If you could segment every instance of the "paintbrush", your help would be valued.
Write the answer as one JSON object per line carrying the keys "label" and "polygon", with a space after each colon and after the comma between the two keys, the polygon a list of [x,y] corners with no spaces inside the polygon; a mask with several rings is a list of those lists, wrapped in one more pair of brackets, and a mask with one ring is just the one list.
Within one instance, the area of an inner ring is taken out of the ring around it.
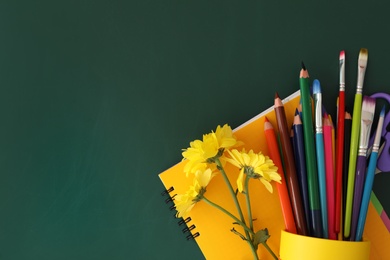
{"label": "paintbrush", "polygon": [[360,123],[361,114],[362,96],[363,86],[365,73],[367,65],[368,55],[367,49],[362,48],[359,53],[358,68],[358,76],[356,92],[354,100],[352,123],[351,131],[350,150],[349,158],[348,177],[347,193],[345,213],[344,230],[344,237],[347,238],[350,236],[351,226],[351,221],[353,198],[355,177],[356,163],[359,137]]}
{"label": "paintbrush", "polygon": [[355,240],[357,224],[360,208],[365,176],[368,144],[370,135],[371,127],[373,122],[375,110],[375,99],[364,95],[363,101],[361,119],[360,137],[356,169],[355,178],[355,184],[353,202],[353,207],[351,229],[351,233],[350,240]]}
{"label": "paintbrush", "polygon": [[376,133],[368,167],[364,187],[360,209],[356,234],[356,241],[361,241],[366,219],[370,197],[374,180],[375,173],[376,169],[377,158],[381,139],[382,129],[384,119],[385,111],[385,106],[381,111],[380,116],[378,121]]}
{"label": "paintbrush", "polygon": [[339,57],[339,65],[340,69],[339,74],[339,89],[337,122],[337,139],[336,156],[337,154],[336,163],[336,187],[335,210],[335,232],[338,233],[340,232],[340,228],[341,204],[342,184],[344,147],[344,133],[345,125],[344,127],[345,103],[345,52],[341,50]]}
{"label": "paintbrush", "polygon": [[326,184],[325,157],[324,150],[324,145],[322,115],[322,95],[321,90],[320,83],[316,78],[313,82],[313,92],[315,112],[315,127],[316,149],[317,166],[318,174],[319,189],[321,210],[323,233],[323,238],[328,238],[328,224],[327,207]]}

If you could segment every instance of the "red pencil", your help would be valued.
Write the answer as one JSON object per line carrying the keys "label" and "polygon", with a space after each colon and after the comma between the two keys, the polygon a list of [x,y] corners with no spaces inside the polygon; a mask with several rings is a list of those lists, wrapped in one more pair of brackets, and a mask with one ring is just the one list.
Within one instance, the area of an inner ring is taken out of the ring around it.
{"label": "red pencil", "polygon": [[265,116],[264,131],[265,135],[269,152],[269,157],[273,160],[274,164],[278,167],[278,172],[281,176],[281,183],[276,183],[277,188],[281,205],[286,231],[296,234],[297,232],[293,214],[290,200],[286,184],[284,173],[279,151],[278,144],[274,128]]}
{"label": "red pencil", "polygon": [[306,224],[305,216],[299,184],[297,177],[296,171],[295,160],[293,153],[292,146],[290,138],[290,131],[287,125],[286,115],[283,104],[280,98],[276,92],[274,103],[274,110],[276,115],[277,123],[278,130],[280,135],[282,155],[284,159],[285,170],[286,176],[286,180],[295,221],[298,234],[303,235],[309,235],[308,228]]}
{"label": "red pencil", "polygon": [[323,128],[324,146],[325,158],[326,180],[327,207],[328,219],[328,234],[329,238],[334,240],[337,238],[334,225],[335,225],[335,217],[334,219],[335,211],[335,195],[334,184],[335,186],[334,177],[333,152],[332,143],[332,125],[330,119],[326,113],[323,120],[324,121]]}
{"label": "red pencil", "polygon": [[336,157],[336,186],[335,209],[335,232],[338,233],[340,232],[341,223],[340,218],[341,218],[342,196],[342,179],[343,173],[344,151],[344,136],[345,104],[345,83],[344,79],[345,71],[345,54],[342,50],[339,57],[340,63],[340,81],[339,94],[338,105],[337,128],[337,134]]}

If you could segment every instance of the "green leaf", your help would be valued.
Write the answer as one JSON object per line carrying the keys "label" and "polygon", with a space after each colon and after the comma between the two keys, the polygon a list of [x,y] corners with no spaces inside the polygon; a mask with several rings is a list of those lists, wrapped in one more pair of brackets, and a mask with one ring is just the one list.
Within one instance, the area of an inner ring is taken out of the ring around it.
{"label": "green leaf", "polygon": [[268,229],[266,228],[261,230],[260,230],[255,233],[254,240],[254,245],[256,245],[256,246],[260,244],[261,243],[266,243],[267,241],[270,237],[269,232],[268,234]]}

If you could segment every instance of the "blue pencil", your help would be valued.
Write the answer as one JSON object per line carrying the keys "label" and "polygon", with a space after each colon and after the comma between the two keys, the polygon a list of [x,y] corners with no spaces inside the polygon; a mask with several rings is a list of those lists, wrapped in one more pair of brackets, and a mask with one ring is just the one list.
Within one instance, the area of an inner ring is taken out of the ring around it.
{"label": "blue pencil", "polygon": [[298,110],[296,110],[293,123],[293,134],[294,152],[296,160],[297,175],[301,191],[304,209],[306,217],[307,226],[310,227],[310,209],[308,189],[307,176],[306,165],[305,154],[304,143],[303,128],[301,119]]}
{"label": "blue pencil", "polygon": [[385,111],[385,107],[383,107],[379,118],[376,132],[375,139],[370,157],[370,159],[367,171],[366,176],[360,209],[357,227],[356,232],[356,241],[361,241],[366,219],[370,197],[372,189],[376,167],[377,159],[379,148],[384,118]]}
{"label": "blue pencil", "polygon": [[313,80],[313,92],[315,112],[315,128],[316,146],[317,166],[318,172],[319,190],[321,210],[322,221],[323,237],[328,238],[327,200],[326,191],[326,177],[325,166],[324,143],[323,137],[322,116],[322,97],[320,83],[318,80]]}

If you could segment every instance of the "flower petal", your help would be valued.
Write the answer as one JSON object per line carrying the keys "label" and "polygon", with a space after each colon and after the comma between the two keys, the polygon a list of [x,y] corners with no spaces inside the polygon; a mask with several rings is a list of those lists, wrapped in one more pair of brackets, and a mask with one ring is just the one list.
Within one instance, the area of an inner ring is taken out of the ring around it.
{"label": "flower petal", "polygon": [[273,188],[271,184],[264,178],[260,178],[260,180],[264,185],[270,193],[273,193]]}
{"label": "flower petal", "polygon": [[244,172],[244,168],[241,168],[239,175],[237,179],[237,187],[239,191],[239,192],[243,192],[243,184]]}

